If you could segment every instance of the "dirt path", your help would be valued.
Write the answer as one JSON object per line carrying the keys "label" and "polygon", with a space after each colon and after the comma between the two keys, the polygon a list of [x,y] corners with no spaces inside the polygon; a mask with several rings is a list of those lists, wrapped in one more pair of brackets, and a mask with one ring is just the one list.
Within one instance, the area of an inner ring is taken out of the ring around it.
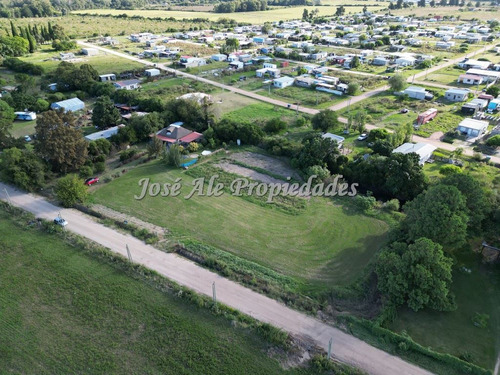
{"label": "dirt path", "polygon": [[69,222],[66,229],[91,240],[125,257],[127,244],[129,246],[133,261],[153,270],[166,277],[199,293],[212,296],[212,283],[215,282],[218,301],[232,307],[261,321],[269,323],[297,336],[309,338],[327,351],[329,339],[333,338],[333,357],[340,361],[361,369],[372,375],[431,375],[431,373],[399,358],[382,351],[362,341],[316,319],[289,308],[278,302],[222,277],[174,254],[160,251],[127,234],[123,234],[98,223],[79,211],[57,207],[40,197],[17,190],[0,182],[0,199],[8,200],[14,205],[31,212],[36,216],[52,221],[59,213]]}

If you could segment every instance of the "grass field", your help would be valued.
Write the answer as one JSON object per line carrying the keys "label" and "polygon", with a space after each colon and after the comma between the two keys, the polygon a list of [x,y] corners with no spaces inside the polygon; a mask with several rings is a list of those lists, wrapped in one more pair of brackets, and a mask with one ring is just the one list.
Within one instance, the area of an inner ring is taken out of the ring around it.
{"label": "grass field", "polygon": [[[109,55],[101,52],[99,55],[88,57],[90,56],[76,56],[77,61],[73,61],[75,65],[86,64],[92,65],[100,74],[104,74],[112,72],[119,72],[137,69],[144,69],[144,65],[121,57],[109,54]],[[46,45],[33,54],[21,58],[22,60],[39,65],[45,68],[46,72],[49,72],[56,69],[61,62],[58,58],[59,56],[59,52],[54,51],[50,46]],[[78,53],[81,48],[77,48],[73,52]]]}
{"label": "grass field", "polygon": [[36,120],[34,121],[16,121],[13,123],[13,127],[11,128],[10,133],[14,138],[22,137],[26,135],[31,135],[35,133]]}
{"label": "grass field", "polygon": [[305,287],[325,288],[333,284],[344,285],[356,280],[384,240],[389,226],[381,221],[358,214],[347,208],[322,198],[312,198],[301,213],[293,215],[226,194],[219,198],[195,196],[188,200],[181,197],[147,197],[140,201],[133,198],[141,191],[137,181],[148,176],[152,182],[164,183],[172,181],[179,177],[183,179],[183,196],[191,190],[192,178],[178,170],[169,170],[159,161],[140,166],[95,191],[93,198],[96,202],[162,226],[172,231],[174,239],[193,238],[271,268],[305,283]]}
{"label": "grass field", "polygon": [[391,11],[391,13],[396,15],[420,17],[449,16],[460,17],[460,21],[478,19],[482,21],[492,20],[498,18],[498,9],[494,7],[482,7],[476,11],[464,11],[458,7],[447,6],[445,7],[416,7],[409,9],[402,9]]}
{"label": "grass field", "polygon": [[223,117],[228,118],[237,122],[252,122],[263,123],[274,118],[279,118],[289,123],[290,123],[297,117],[295,112],[281,107],[277,107],[267,103],[255,103],[232,111],[225,114]]}
{"label": "grass field", "polygon": [[114,373],[169,374],[263,374],[306,374],[309,369],[283,371],[277,361],[265,355],[268,344],[252,331],[238,326],[234,327],[228,319],[214,316],[206,310],[148,285],[63,243],[59,238],[31,229],[24,229],[14,224],[4,211],[0,211],[0,244],[2,251],[0,266],[0,348],[0,373],[52,374],[65,373],[110,374]]}
{"label": "grass field", "polygon": [[[304,8],[310,11],[317,9],[320,16],[333,16],[336,10],[336,6],[343,4],[349,4],[349,1],[341,1],[335,6],[323,6],[315,7],[311,6],[287,7],[278,8],[266,11],[252,12],[221,13],[205,12],[179,11],[157,10],[126,10],[104,9],[94,9],[74,11],[73,14],[108,15],[106,14],[114,15],[127,14],[129,17],[134,16],[140,16],[150,18],[154,18],[158,17],[167,18],[172,17],[179,20],[198,18],[203,18],[212,21],[216,21],[222,18],[227,18],[246,23],[259,24],[266,22],[273,22],[281,20],[301,19]],[[381,8],[380,5],[384,6],[388,3],[362,2],[355,6],[350,6],[346,7],[346,13],[354,13],[361,12],[365,3],[369,10],[375,11]]]}
{"label": "grass field", "polygon": [[[459,267],[464,266],[472,270],[470,274],[456,269],[453,276],[452,290],[456,297],[458,307],[456,311],[446,313],[430,311],[415,312],[405,309],[400,312],[398,318],[390,328],[398,332],[405,330],[415,340],[425,346],[430,346],[434,349],[441,352],[447,352],[459,357],[468,357],[472,362],[488,369],[494,368],[496,358],[500,349],[500,305],[496,302],[500,301],[500,268],[481,264],[480,260],[470,252],[469,255],[459,257]],[[473,323],[474,313],[488,314],[490,319],[487,327],[483,328],[476,327]]]}

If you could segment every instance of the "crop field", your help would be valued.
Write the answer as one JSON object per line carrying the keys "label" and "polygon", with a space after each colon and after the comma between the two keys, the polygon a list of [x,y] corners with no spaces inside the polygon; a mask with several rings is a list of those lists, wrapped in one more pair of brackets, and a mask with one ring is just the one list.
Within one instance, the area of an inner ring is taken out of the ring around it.
{"label": "crop field", "polygon": [[31,229],[23,229],[13,222],[4,211],[0,211],[0,245],[2,256],[0,264],[0,360],[0,373],[35,373],[39,374],[76,373],[109,374],[114,373],[182,374],[241,374],[242,369],[253,374],[306,374],[308,369],[284,371],[276,360],[265,355],[268,344],[253,332],[240,326],[233,326],[228,319],[214,316],[208,311],[189,302],[160,291],[140,280],[134,279],[123,272],[64,243],[59,238]]}
{"label": "crop field", "polygon": [[[437,351],[450,353],[461,358],[467,358],[474,363],[488,369],[493,369],[500,345],[500,306],[495,301],[500,301],[500,268],[481,264],[481,260],[473,255],[461,256],[458,263],[460,268],[464,266],[471,270],[471,274],[456,268],[453,277],[452,291],[456,296],[458,307],[457,311],[447,312],[423,311],[416,313],[410,310],[404,309],[399,312],[397,320],[389,327],[397,332],[405,330],[411,337],[424,346],[430,346]],[[479,327],[474,324],[475,313],[488,314],[489,320],[486,327]],[[437,334],[428,334],[433,331]]]}
{"label": "crop field", "polygon": [[[317,9],[320,16],[334,16],[337,6],[350,3],[346,0],[338,2],[335,6],[326,6],[312,7],[314,6],[285,7],[277,8],[265,11],[251,12],[220,13],[206,12],[179,11],[157,10],[126,10],[104,9],[94,9],[74,11],[73,14],[83,14],[112,15],[127,14],[129,17],[134,16],[140,16],[150,18],[154,18],[158,17],[167,18],[172,17],[179,20],[198,18],[203,18],[212,21],[216,21],[222,18],[234,19],[238,22],[257,24],[282,20],[301,19],[304,8],[310,11]],[[365,3],[369,11],[377,11],[388,3],[364,2],[360,2],[359,5],[351,6],[346,6],[346,13],[354,13],[361,12]]]}
{"label": "crop field", "polygon": [[[95,202],[167,228],[172,232],[173,239],[192,238],[261,264],[305,283],[305,287],[326,288],[333,284],[344,285],[356,280],[384,241],[388,227],[387,223],[356,213],[345,199],[342,206],[337,200],[331,201],[324,198],[313,198],[305,202],[305,208],[296,214],[288,213],[265,204],[259,204],[228,194],[218,197],[205,197],[195,196],[187,200],[182,197],[191,191],[193,178],[181,171],[167,168],[160,160],[137,167],[118,178],[98,188],[92,196]],[[138,182],[143,178],[151,178],[151,182],[167,183],[181,177],[183,181],[183,193],[177,197],[146,197],[142,200],[136,200],[133,196],[141,192]]]}

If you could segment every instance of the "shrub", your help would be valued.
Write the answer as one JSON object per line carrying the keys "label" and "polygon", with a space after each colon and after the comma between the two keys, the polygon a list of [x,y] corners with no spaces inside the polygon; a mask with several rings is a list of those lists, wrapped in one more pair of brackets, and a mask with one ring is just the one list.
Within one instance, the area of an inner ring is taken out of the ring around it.
{"label": "shrub", "polygon": [[121,152],[120,155],[120,161],[123,162],[133,157],[137,152],[137,150],[132,148]]}
{"label": "shrub", "polygon": [[88,192],[83,180],[79,178],[75,175],[67,175],[58,181],[55,189],[57,198],[60,200],[64,207],[71,207],[78,203],[84,203],[88,196]]}
{"label": "shrub", "polygon": [[105,171],[106,166],[104,162],[102,161],[94,164],[94,173],[101,173]]}
{"label": "shrub", "polygon": [[79,174],[81,178],[87,178],[92,176],[93,175],[93,171],[92,167],[85,165],[81,167],[79,171]]}
{"label": "shrub", "polygon": [[449,175],[462,172],[462,169],[458,166],[450,164],[449,165],[445,165],[440,168],[439,173],[446,176]]}
{"label": "shrub", "polygon": [[400,207],[400,203],[398,199],[391,199],[384,204],[384,208],[390,211],[399,211]]}
{"label": "shrub", "polygon": [[486,141],[486,143],[487,145],[493,147],[499,147],[500,145],[500,135],[495,135],[491,137]]}

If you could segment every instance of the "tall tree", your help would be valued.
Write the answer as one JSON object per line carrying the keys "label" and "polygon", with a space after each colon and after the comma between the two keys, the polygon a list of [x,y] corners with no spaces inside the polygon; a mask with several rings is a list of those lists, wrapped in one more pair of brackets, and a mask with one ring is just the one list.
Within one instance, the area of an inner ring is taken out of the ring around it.
{"label": "tall tree", "polygon": [[40,157],[50,163],[54,171],[65,173],[79,168],[84,164],[87,154],[87,143],[84,138],[81,130],[75,128],[76,117],[70,112],[50,110],[38,116],[35,129],[36,133],[36,138],[34,144],[36,152],[40,155]]}
{"label": "tall tree", "polygon": [[321,130],[323,132],[327,132],[328,130],[338,126],[339,125],[337,113],[329,109],[325,109],[314,115],[311,121],[313,129],[317,130]]}
{"label": "tall tree", "polygon": [[4,100],[0,100],[0,143],[9,135],[9,132],[13,124],[15,117],[14,109],[7,104]]}
{"label": "tall tree", "polygon": [[405,205],[404,211],[408,214],[402,224],[402,228],[407,232],[410,240],[415,240],[421,237],[426,237],[445,246],[453,247],[462,245],[466,241],[467,225],[469,219],[466,213],[466,209],[465,198],[455,186],[441,185],[436,185],[431,187],[412,201]]}
{"label": "tall tree", "polygon": [[452,279],[452,259],[445,256],[440,245],[426,238],[419,238],[412,244],[395,242],[381,252],[376,264],[376,272],[378,279],[378,288],[390,302],[396,305],[406,304],[415,311],[428,307],[440,311],[449,311],[455,309],[454,299],[450,292],[450,287]]}
{"label": "tall tree", "polygon": [[18,32],[15,26],[14,25],[12,19],[10,22],[11,31],[11,35],[12,37],[19,36]]}
{"label": "tall tree", "polygon": [[95,126],[100,129],[106,129],[106,128],[118,125],[121,119],[120,114],[118,110],[114,105],[113,101],[107,96],[102,96],[97,99],[93,109],[92,117],[92,121]]}
{"label": "tall tree", "polygon": [[393,92],[397,92],[401,91],[405,88],[406,84],[406,80],[404,76],[400,74],[395,74],[395,75],[391,77],[388,81],[390,87]]}

